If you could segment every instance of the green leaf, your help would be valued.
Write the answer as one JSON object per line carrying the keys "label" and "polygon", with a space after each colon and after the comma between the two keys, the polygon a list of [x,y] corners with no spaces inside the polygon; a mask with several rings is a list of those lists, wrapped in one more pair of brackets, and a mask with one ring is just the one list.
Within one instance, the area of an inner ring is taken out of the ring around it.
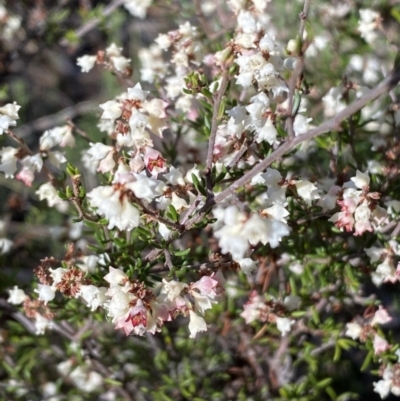
{"label": "green leaf", "polygon": [[185,256],[189,254],[191,250],[189,247],[188,249],[184,250],[182,250],[174,252],[174,255],[177,256]]}
{"label": "green leaf", "polygon": [[179,216],[174,206],[171,204],[168,209],[167,214],[166,212],[167,217],[171,219],[172,221],[177,222],[179,221]]}
{"label": "green leaf", "polygon": [[370,350],[366,356],[362,365],[360,369],[361,371],[365,371],[371,363],[371,362],[373,358],[373,350]]}

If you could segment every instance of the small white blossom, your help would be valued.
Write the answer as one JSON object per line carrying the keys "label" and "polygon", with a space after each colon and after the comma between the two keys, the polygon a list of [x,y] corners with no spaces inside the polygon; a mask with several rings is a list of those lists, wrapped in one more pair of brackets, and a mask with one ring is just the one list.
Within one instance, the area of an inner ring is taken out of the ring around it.
{"label": "small white blossom", "polygon": [[293,320],[291,320],[287,318],[276,317],[276,322],[278,330],[282,333],[282,337],[286,335],[291,331],[291,326],[296,322]]}
{"label": "small white blossom", "polygon": [[15,287],[11,290],[8,290],[9,294],[10,294],[8,299],[6,300],[10,303],[14,305],[18,305],[23,303],[27,297],[27,296],[23,290],[18,288],[17,286],[13,286]]}
{"label": "small white blossom", "polygon": [[86,73],[90,71],[94,66],[96,62],[97,57],[95,56],[85,55],[78,58],[77,59],[77,64],[80,68],[81,66],[81,72]]}
{"label": "small white blossom", "polygon": [[205,320],[200,316],[191,310],[189,313],[190,317],[189,328],[190,334],[189,338],[195,338],[198,332],[205,331],[207,331],[207,326]]}

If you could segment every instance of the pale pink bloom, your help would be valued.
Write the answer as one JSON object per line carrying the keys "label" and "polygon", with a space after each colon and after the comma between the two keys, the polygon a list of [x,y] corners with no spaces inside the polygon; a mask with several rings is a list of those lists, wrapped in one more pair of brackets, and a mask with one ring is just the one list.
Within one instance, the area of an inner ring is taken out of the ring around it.
{"label": "pale pink bloom", "polygon": [[147,323],[147,316],[148,312],[143,303],[139,298],[133,308],[132,306],[125,315],[120,317],[115,320],[116,325],[115,328],[118,329],[122,329],[128,336],[132,331],[137,335],[143,335],[146,329]]}
{"label": "pale pink bloom", "polygon": [[375,313],[373,318],[370,324],[373,326],[377,324],[382,325],[387,323],[391,321],[392,319],[389,315],[387,311],[384,307],[380,306],[379,307],[379,308]]}
{"label": "pale pink bloom", "polygon": [[206,295],[212,298],[214,298],[220,293],[219,286],[219,282],[211,277],[209,276],[203,276],[201,279],[196,282],[191,284],[191,288],[193,289],[197,289],[201,294]]}
{"label": "pale pink bloom", "polygon": [[377,334],[375,334],[373,344],[375,355],[377,355],[381,353],[386,351],[391,348],[391,345],[383,338]]}
{"label": "pale pink bloom", "polygon": [[18,180],[23,182],[26,186],[31,187],[32,183],[34,179],[34,172],[28,168],[23,167],[25,168],[21,169],[19,173],[17,173],[16,178]]}
{"label": "pale pink bloom", "polygon": [[160,152],[150,147],[146,147],[145,153],[144,156],[144,161],[145,165],[148,170],[152,175],[152,176],[156,176],[160,173],[161,173],[167,170],[166,161],[162,156]]}
{"label": "pale pink bloom", "polygon": [[98,171],[104,174],[105,173],[112,171],[113,171],[114,168],[116,163],[115,162],[114,158],[115,152],[113,148],[107,155],[104,159],[102,159],[98,166],[97,171]]}
{"label": "pale pink bloom", "polygon": [[262,312],[266,310],[266,306],[262,297],[258,295],[256,291],[252,291],[249,298],[248,302],[244,305],[243,312],[239,315],[244,318],[247,324],[259,319]]}

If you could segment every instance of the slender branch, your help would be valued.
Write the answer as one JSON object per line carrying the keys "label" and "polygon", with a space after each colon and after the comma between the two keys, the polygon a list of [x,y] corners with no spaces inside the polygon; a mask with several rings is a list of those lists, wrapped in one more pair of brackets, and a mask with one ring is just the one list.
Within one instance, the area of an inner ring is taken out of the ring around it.
{"label": "slender branch", "polygon": [[91,141],[87,133],[75,125],[71,119],[67,120],[67,125],[70,126],[73,131],[74,131],[84,139],[88,142],[92,142]]}
{"label": "slender branch", "polygon": [[376,87],[352,103],[332,118],[319,126],[303,134],[287,140],[265,159],[255,166],[249,171],[223,191],[214,197],[208,200],[197,216],[195,216],[186,223],[185,228],[189,229],[203,218],[207,211],[214,205],[222,201],[234,193],[238,189],[243,186],[258,174],[262,172],[274,162],[280,158],[285,154],[291,151],[302,142],[310,140],[318,136],[334,130],[338,130],[342,121],[346,119],[358,111],[370,102],[378,98],[382,95],[388,92],[397,85],[400,80],[400,68],[394,71]]}
{"label": "slender branch", "polygon": [[26,145],[25,141],[18,136],[12,131],[7,129],[6,134],[20,145],[21,149],[29,155],[33,155],[33,153],[30,148]]}
{"label": "slender branch", "polygon": [[286,128],[288,131],[290,139],[295,136],[293,124],[296,116],[297,112],[296,110],[292,110],[295,90],[299,80],[301,83],[301,77],[303,72],[304,66],[303,36],[305,27],[305,23],[309,9],[310,4],[312,0],[305,0],[302,12],[299,14],[300,20],[300,25],[298,34],[301,46],[300,53],[297,59],[295,69],[291,77],[289,85],[288,108],[288,115],[286,123]]}
{"label": "slender branch", "polygon": [[[29,155],[33,155],[33,153],[29,147],[25,142],[23,139],[16,135],[13,131],[7,129],[6,134],[20,145],[21,149]],[[54,181],[55,178],[53,174],[44,163],[42,168],[43,170],[47,175],[50,181]]]}
{"label": "slender branch", "polygon": [[231,161],[228,166],[227,165],[228,170],[234,167],[244,154],[248,149],[248,145],[247,147],[244,143],[242,146],[235,156]]}
{"label": "slender branch", "polygon": [[210,199],[212,196],[212,188],[213,186],[211,173],[212,173],[213,156],[214,148],[218,126],[218,118],[219,110],[221,102],[226,90],[229,80],[229,75],[228,66],[225,66],[222,76],[221,82],[219,87],[214,106],[211,125],[211,129],[208,148],[205,172],[207,184],[207,194]]}
{"label": "slender branch", "polygon": [[[81,27],[75,31],[74,36],[78,38],[82,37],[101,23],[103,19],[97,18],[93,18],[88,21]],[[102,16],[105,17],[109,16],[113,12],[127,0],[115,0],[112,2],[107,7],[106,6],[102,12]],[[64,38],[59,42],[61,46],[67,46],[71,43],[65,38]]]}
{"label": "slender branch", "polygon": [[33,132],[38,131],[44,131],[59,125],[78,116],[97,109],[99,105],[94,102],[90,101],[85,101],[64,109],[54,114],[42,117],[31,122],[25,124],[15,129],[16,134],[21,138],[25,138],[32,134]]}
{"label": "slender branch", "polygon": [[72,186],[74,196],[69,198],[69,199],[73,204],[77,210],[79,214],[78,218],[82,220],[84,219],[93,222],[98,222],[99,220],[98,218],[88,215],[83,209],[82,203],[83,199],[80,194],[81,187],[82,187],[80,178],[82,177],[80,175],[76,175],[72,177],[71,176]]}
{"label": "slender branch", "polygon": [[190,216],[194,211],[200,202],[202,195],[198,195],[194,201],[189,207],[185,213],[184,214],[180,222],[181,225],[185,225],[188,220],[190,217]]}
{"label": "slender branch", "polygon": [[208,22],[203,13],[201,7],[201,1],[199,0],[194,0],[194,4],[195,12],[196,16],[200,23],[204,33],[206,34],[207,38],[211,39],[213,37],[213,33],[211,28],[209,26]]}

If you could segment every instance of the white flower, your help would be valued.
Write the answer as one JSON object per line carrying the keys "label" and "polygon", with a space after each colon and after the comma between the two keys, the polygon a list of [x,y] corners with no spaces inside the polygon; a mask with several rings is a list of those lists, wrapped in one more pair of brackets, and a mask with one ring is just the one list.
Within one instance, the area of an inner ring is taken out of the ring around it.
{"label": "white flower", "polygon": [[378,25],[379,21],[379,17],[380,17],[378,13],[370,9],[361,9],[360,12],[360,19],[358,23],[358,30],[367,43],[372,44],[377,37],[377,33],[373,31],[375,31]]}
{"label": "white flower", "polygon": [[195,338],[197,333],[203,331],[207,331],[207,326],[205,320],[200,316],[194,312],[189,310],[190,320],[188,327],[190,332],[190,338]]}
{"label": "white flower", "polygon": [[152,0],[124,0],[124,7],[129,11],[132,16],[137,17],[142,19],[145,18],[148,9],[152,2]]}
{"label": "white flower", "polygon": [[41,335],[44,334],[46,329],[52,329],[53,327],[53,322],[37,313],[35,317],[35,326],[36,330],[35,334],[37,335]]}
{"label": "white flower", "polygon": [[106,102],[102,104],[100,104],[100,108],[102,108],[103,112],[101,118],[110,120],[114,122],[117,118],[121,117],[122,113],[122,109],[120,103],[116,101],[112,100]]}
{"label": "white flower", "polygon": [[277,143],[277,131],[271,119],[268,118],[265,123],[261,128],[256,131],[255,139],[257,143],[259,143],[265,140],[266,141],[271,145],[273,145],[276,141]]}
{"label": "white flower", "polygon": [[389,394],[391,389],[392,381],[390,380],[381,380],[377,382],[373,382],[374,390],[374,392],[378,393],[382,399],[386,398]]}
{"label": "white flower", "polygon": [[13,245],[13,241],[6,238],[0,238],[0,254],[4,254],[9,252],[11,249]]}
{"label": "white flower", "polygon": [[39,294],[39,300],[44,301],[45,305],[46,304],[55,298],[56,290],[55,288],[49,285],[39,284],[38,285],[38,289],[34,290]]}
{"label": "white flower", "polygon": [[2,107],[0,107],[0,134],[1,136],[4,132],[6,130],[11,126],[16,126],[16,120],[19,119],[18,112],[18,111],[21,107],[15,102],[13,104],[9,103]]}
{"label": "white flower", "polygon": [[106,55],[109,57],[116,57],[121,55],[121,52],[122,48],[116,47],[118,46],[114,43],[113,43],[107,48],[106,49]]}
{"label": "white flower", "polygon": [[345,335],[353,339],[354,340],[358,339],[362,331],[362,327],[357,323],[347,323],[346,326],[346,330]]}
{"label": "white flower", "polygon": [[162,181],[150,178],[143,174],[134,174],[137,180],[133,182],[127,183],[126,187],[132,190],[137,198],[146,200],[150,202],[156,197],[162,195],[165,187],[165,185]]}
{"label": "white flower", "polygon": [[95,311],[99,306],[103,306],[106,302],[107,299],[105,293],[106,295],[107,288],[103,287],[97,287],[93,285],[81,285],[79,295],[87,302],[87,306],[92,310],[90,311]]}
{"label": "white flower", "polygon": [[115,57],[110,57],[110,59],[116,71],[124,73],[125,71],[129,66],[131,59],[129,59],[123,56],[113,56]]}
{"label": "white flower", "polygon": [[6,178],[13,178],[17,168],[16,164],[17,162],[16,153],[17,155],[18,150],[17,148],[9,147],[3,147],[0,151],[1,162],[0,167],[0,171],[4,172]]}
{"label": "white flower", "polygon": [[298,195],[310,206],[311,206],[313,200],[319,199],[321,197],[318,193],[318,189],[315,185],[308,181],[304,180],[300,180],[295,182],[295,184],[297,191]]}
{"label": "white flower", "polygon": [[291,331],[291,326],[296,322],[293,320],[291,320],[287,318],[284,318],[276,317],[276,322],[278,330],[282,333],[282,337],[286,335]]}
{"label": "white flower", "polygon": [[97,57],[95,56],[85,55],[78,58],[77,59],[77,64],[80,68],[81,66],[81,72],[86,73],[90,71],[94,66],[96,62]]}
{"label": "white flower", "polygon": [[113,286],[119,285],[128,280],[128,276],[121,270],[110,266],[109,268],[109,272],[105,277],[104,275],[104,280],[108,282]]}
{"label": "white flower", "polygon": [[39,188],[35,193],[38,195],[40,200],[47,200],[48,206],[52,207],[63,200],[58,196],[57,191],[53,185],[49,182],[49,183],[42,184]]}
{"label": "white flower", "polygon": [[183,283],[175,280],[166,281],[168,280],[164,279],[162,281],[163,285],[161,290],[161,294],[162,293],[167,295],[167,300],[171,302],[175,301],[175,299],[179,297],[184,289],[188,287],[187,283]]}
{"label": "white flower", "polygon": [[257,269],[257,265],[255,261],[254,261],[250,258],[245,258],[238,261],[238,262],[243,273],[247,274],[245,275],[250,275],[253,271]]}
{"label": "white flower", "polygon": [[78,267],[85,272],[95,273],[94,272],[99,260],[99,257],[95,255],[91,255],[87,256],[79,257],[82,262],[82,263],[77,264]]}
{"label": "white flower", "polygon": [[63,125],[65,126],[60,126],[44,132],[39,141],[40,145],[40,151],[47,151],[55,146],[59,146],[63,147],[67,146],[72,147],[75,145],[75,140],[72,134],[72,128],[67,125]]}
{"label": "white flower", "polygon": [[356,176],[351,178],[351,180],[355,185],[357,188],[362,189],[368,186],[369,186],[370,180],[368,173],[363,173],[358,170],[357,169]]}
{"label": "white flower", "polygon": [[88,369],[80,366],[77,366],[69,375],[70,379],[71,379],[77,388],[85,392],[92,392],[98,390],[101,385],[103,384],[103,380],[102,376],[98,373],[93,371],[88,372]]}
{"label": "white flower", "polygon": [[13,286],[15,287],[11,290],[8,290],[9,294],[10,294],[8,299],[6,300],[10,303],[14,305],[18,305],[23,303],[27,297],[27,296],[23,290],[18,288],[17,286]]}
{"label": "white flower", "polygon": [[108,228],[111,229],[116,227],[120,230],[131,230],[139,225],[140,221],[140,215],[139,211],[129,200],[127,196],[123,196],[120,190],[116,190],[111,186],[98,186],[87,194],[91,206],[98,209],[98,213],[104,215],[105,218],[109,220]]}

